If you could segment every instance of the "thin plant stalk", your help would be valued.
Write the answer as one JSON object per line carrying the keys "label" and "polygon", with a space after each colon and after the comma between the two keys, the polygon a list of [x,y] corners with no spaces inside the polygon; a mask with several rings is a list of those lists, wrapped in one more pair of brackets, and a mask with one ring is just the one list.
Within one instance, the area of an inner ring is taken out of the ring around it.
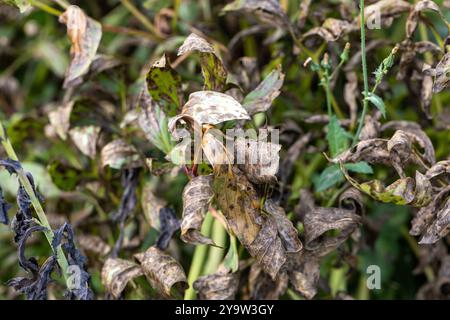
{"label": "thin plant stalk", "polygon": [[[195,249],[190,268],[188,276],[188,282],[189,286],[188,290],[186,290],[184,298],[186,300],[192,300],[196,298],[196,294],[193,285],[194,281],[198,279],[198,277],[202,274],[204,262],[207,255],[208,247],[207,245],[197,245]],[[209,237],[213,223],[214,219],[212,215],[209,212],[204,219],[203,225],[201,230],[202,234]]]}
{"label": "thin plant stalk", "polygon": [[149,20],[146,16],[141,13],[129,0],[120,0],[122,4],[135,18],[139,20],[139,22],[143,25],[153,34],[159,38],[162,38],[162,36],[158,30],[155,27]]}
{"label": "thin plant stalk", "polygon": [[[17,172],[18,178],[21,184],[24,188],[26,192],[29,197],[33,207],[38,217],[38,223],[47,229],[44,232],[48,242],[51,247],[54,235],[46,215],[40,202],[36,195],[32,186],[23,169]],[[16,153],[8,137],[7,136],[5,128],[1,120],[0,121],[0,140],[8,157],[13,160],[19,161]],[[56,250],[56,254],[58,263],[62,271],[64,279],[67,281],[67,276],[68,262],[62,249],[60,245]]]}
{"label": "thin plant stalk", "polygon": [[[211,274],[217,271],[218,268],[223,259],[225,252],[224,248],[214,247],[209,247],[208,258],[204,270],[204,274]],[[227,234],[226,230],[222,225],[219,220],[214,220],[212,228],[212,232],[211,237],[214,242],[215,243],[220,246],[224,246],[226,240]]]}
{"label": "thin plant stalk", "polygon": [[360,0],[360,15],[361,45],[361,56],[363,72],[364,89],[363,108],[359,122],[357,130],[354,136],[353,142],[352,144],[354,145],[358,142],[361,131],[364,124],[365,117],[368,110],[368,102],[367,98],[369,95],[368,74],[367,70],[366,51],[365,27],[364,6],[364,0]]}

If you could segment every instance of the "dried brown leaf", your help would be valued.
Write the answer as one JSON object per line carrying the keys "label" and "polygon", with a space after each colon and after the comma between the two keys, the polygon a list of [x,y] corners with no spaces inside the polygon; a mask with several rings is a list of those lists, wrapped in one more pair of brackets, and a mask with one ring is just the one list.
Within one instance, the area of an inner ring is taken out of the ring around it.
{"label": "dried brown leaf", "polygon": [[239,277],[238,273],[230,273],[219,270],[220,271],[213,274],[200,277],[193,283],[193,287],[197,292],[200,300],[234,300],[237,292],[239,283]]}
{"label": "dried brown leaf", "polygon": [[132,262],[126,260],[120,259],[111,259],[107,259],[103,267],[101,276],[102,282],[106,289],[115,299],[119,299],[123,291],[128,283],[135,278],[144,274],[140,266]]}
{"label": "dried brown leaf", "polygon": [[76,127],[69,130],[69,135],[74,143],[81,152],[90,158],[95,159],[96,153],[97,153],[96,148],[97,141],[101,128],[96,126],[86,126],[82,127]]}
{"label": "dried brown leaf", "polygon": [[135,147],[122,139],[118,139],[112,141],[103,147],[101,154],[101,160],[102,166],[109,166],[114,169],[135,168],[143,166],[143,163]]}

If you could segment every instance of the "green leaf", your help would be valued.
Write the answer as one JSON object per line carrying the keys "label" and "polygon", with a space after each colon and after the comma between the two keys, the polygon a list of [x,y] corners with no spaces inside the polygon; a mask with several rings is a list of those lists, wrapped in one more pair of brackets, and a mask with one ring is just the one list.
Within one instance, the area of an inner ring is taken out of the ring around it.
{"label": "green leaf", "polygon": [[332,157],[338,156],[341,152],[345,151],[348,147],[349,138],[347,133],[341,126],[339,121],[335,115],[332,115],[329,122],[328,126],[327,139],[329,145],[329,149]]}
{"label": "green leaf", "polygon": [[53,161],[48,167],[48,171],[53,182],[59,189],[66,192],[75,190],[76,188],[81,182],[83,178],[83,174],[82,171],[72,167],[64,165],[64,164],[58,161]]}
{"label": "green leaf", "polygon": [[343,174],[340,169],[338,164],[334,164],[334,165],[328,167],[324,170],[322,172],[318,178],[314,181],[316,192],[321,192],[345,180]]}
{"label": "green leaf", "polygon": [[356,173],[373,174],[373,170],[372,167],[366,162],[362,161],[361,162],[353,163],[348,163],[344,164],[344,167],[348,170]]}
{"label": "green leaf", "polygon": [[376,106],[378,110],[382,113],[383,117],[386,117],[386,108],[382,98],[373,93],[369,93],[369,95],[366,99]]}
{"label": "green leaf", "polygon": [[165,107],[164,110],[166,114],[170,117],[177,115],[180,108],[180,104],[178,88],[181,86],[181,77],[171,67],[167,60],[165,55],[163,55],[160,60],[154,63],[147,74],[146,78],[148,91],[154,101],[159,104]]}
{"label": "green leaf", "polygon": [[230,236],[230,247],[224,259],[223,265],[231,270],[231,272],[235,272],[238,270],[239,266],[239,256],[237,248],[237,244],[236,237],[231,235]]}
{"label": "green leaf", "polygon": [[[321,192],[339,183],[344,182],[345,178],[338,164],[334,164],[326,168],[314,182],[316,192]],[[358,173],[371,174],[374,172],[371,166],[364,161],[356,163],[347,163],[343,165],[347,170]]]}

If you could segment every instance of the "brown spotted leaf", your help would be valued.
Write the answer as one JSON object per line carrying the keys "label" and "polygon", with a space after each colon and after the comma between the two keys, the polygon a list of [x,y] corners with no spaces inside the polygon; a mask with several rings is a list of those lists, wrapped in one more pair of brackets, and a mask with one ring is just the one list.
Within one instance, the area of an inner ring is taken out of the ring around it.
{"label": "brown spotted leaf", "polygon": [[128,283],[135,278],[144,274],[140,266],[132,262],[126,260],[120,259],[113,259],[111,258],[106,260],[101,273],[102,282],[106,289],[115,299],[119,299],[123,291]]}
{"label": "brown spotted leaf", "polygon": [[76,127],[69,130],[69,135],[74,143],[81,152],[87,156],[93,159],[95,158],[97,152],[96,149],[97,141],[101,128],[96,126],[85,126],[81,127]]}
{"label": "brown spotted leaf", "polygon": [[102,166],[109,166],[114,169],[131,168],[141,167],[143,163],[135,147],[132,145],[121,139],[117,139],[112,141],[103,147],[101,154],[101,160]]}
{"label": "brown spotted leaf", "polygon": [[223,270],[219,270],[219,271],[213,274],[200,277],[193,284],[194,289],[197,291],[200,300],[234,300],[237,292],[239,283],[239,277],[238,273],[230,273]]}
{"label": "brown spotted leaf", "polygon": [[59,22],[66,24],[67,28],[67,34],[71,42],[71,52],[72,60],[66,73],[66,77],[64,83],[64,87],[67,88],[81,84],[81,77],[87,73],[91,64],[95,57],[102,35],[102,28],[100,23],[90,18],[77,6],[71,4],[59,18]]}
{"label": "brown spotted leaf", "polygon": [[147,221],[152,228],[159,230],[160,228],[160,210],[166,207],[166,201],[155,196],[153,190],[154,187],[152,185],[148,180],[144,185],[141,196],[141,204],[143,212]]}
{"label": "brown spotted leaf", "polygon": [[181,297],[188,286],[185,273],[181,265],[171,256],[155,247],[150,247],[147,251],[135,255],[136,259],[140,262],[143,271],[152,286],[160,292],[163,296],[168,298],[173,297]]}
{"label": "brown spotted leaf", "polygon": [[282,87],[284,79],[284,75],[281,71],[281,66],[277,67],[279,68],[273,70],[258,86],[245,97],[242,103],[243,107],[246,109],[248,114],[252,115],[256,113],[263,112],[267,111],[271,106],[274,99],[279,96],[281,87]]}
{"label": "brown spotted leaf", "polygon": [[284,294],[287,288],[288,284],[288,279],[287,274],[283,273],[278,275],[277,279],[273,280],[268,274],[264,272],[260,265],[256,263],[251,265],[248,282],[249,290],[249,299],[254,300],[277,300],[280,296]]}
{"label": "brown spotted leaf", "polygon": [[213,196],[212,185],[213,175],[201,175],[193,178],[185,187],[183,193],[183,216],[181,224],[181,239],[187,243],[198,244],[204,244],[215,245],[213,241],[200,233],[201,227]]}

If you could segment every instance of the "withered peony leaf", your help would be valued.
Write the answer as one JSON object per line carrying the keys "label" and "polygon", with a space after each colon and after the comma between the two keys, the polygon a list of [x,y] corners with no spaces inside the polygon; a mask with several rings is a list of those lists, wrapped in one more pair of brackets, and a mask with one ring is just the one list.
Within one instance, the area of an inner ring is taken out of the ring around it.
{"label": "withered peony leaf", "polygon": [[72,61],[66,73],[66,77],[64,83],[64,87],[67,88],[81,84],[81,76],[87,73],[92,62],[95,57],[102,35],[102,31],[101,24],[87,16],[78,6],[70,5],[66,10],[59,18],[59,22],[66,24],[67,28],[67,34],[71,42],[71,49]]}
{"label": "withered peony leaf", "polygon": [[263,22],[284,29],[291,28],[289,18],[283,10],[277,0],[236,0],[231,3],[227,4],[222,10],[223,12],[242,11],[245,13],[250,13],[254,14]]}
{"label": "withered peony leaf", "polygon": [[102,166],[109,166],[114,169],[131,168],[135,168],[143,166],[143,163],[135,147],[122,139],[118,139],[112,141],[103,147],[101,154],[101,160]]}
{"label": "withered peony leaf", "polygon": [[137,254],[135,256],[140,263],[145,274],[151,285],[161,293],[164,297],[173,297],[177,298],[182,296],[184,292],[189,286],[187,283],[185,272],[179,263],[174,258],[155,247],[150,247],[146,252]]}
{"label": "withered peony leaf", "polygon": [[161,250],[166,250],[169,245],[170,241],[177,230],[180,229],[180,223],[176,216],[175,211],[169,208],[162,208],[159,213],[160,227],[160,233],[158,238],[156,242],[156,247]]}
{"label": "withered peony leaf", "polygon": [[[432,183],[436,180],[438,179],[442,179],[447,185],[450,184],[450,160],[445,160],[436,163],[430,168],[427,170],[426,175],[425,173],[427,179]],[[442,187],[442,184],[439,186]]]}
{"label": "withered peony leaf", "polygon": [[178,89],[180,87],[181,77],[171,67],[164,54],[160,59],[153,64],[146,76],[147,86],[148,91],[155,102],[164,105],[166,114],[171,117],[176,115],[181,107]]}
{"label": "withered peony leaf", "polygon": [[409,204],[413,206],[420,207],[427,205],[431,200],[431,185],[428,179],[418,171],[416,171],[415,179],[408,177],[401,178],[386,187],[383,184],[380,180],[372,180],[367,182],[361,183],[350,177],[347,171],[343,165],[340,166],[346,178],[352,185],[354,187],[375,199],[382,202],[403,205]]}
{"label": "withered peony leaf", "polygon": [[160,212],[166,205],[166,201],[155,196],[153,192],[153,187],[148,180],[144,186],[142,190],[141,199],[141,203],[143,212],[147,221],[151,227],[157,230],[160,230]]}
{"label": "withered peony leaf", "polygon": [[450,186],[447,186],[436,195],[433,198],[429,205],[420,209],[413,220],[410,234],[416,236],[423,234],[422,238],[419,243],[422,244],[430,244],[435,243],[440,239],[446,236],[450,231]]}
{"label": "withered peony leaf", "polygon": [[97,254],[100,256],[105,256],[109,254],[111,250],[111,248],[103,239],[98,236],[94,235],[85,234],[83,235],[78,236],[78,242],[80,246],[83,250]]}
{"label": "withered peony leaf", "polygon": [[312,253],[307,251],[303,251],[299,253],[292,256],[289,262],[289,271],[288,273],[290,282],[294,288],[298,292],[308,299],[312,299],[316,295],[317,291],[317,285],[320,275],[320,263],[319,258]]}
{"label": "withered peony leaf", "polygon": [[422,129],[419,124],[409,121],[390,121],[380,127],[381,131],[384,132],[388,130],[401,130],[407,133],[408,137],[416,143],[425,151],[419,155],[430,165],[433,165],[435,162],[435,152],[434,147],[432,142],[425,132]]}
{"label": "withered peony leaf", "polygon": [[254,300],[277,300],[280,296],[284,294],[287,288],[288,284],[288,278],[286,273],[281,274],[274,280],[267,274],[263,271],[259,264],[255,263],[251,265],[248,282],[249,290],[249,299]]}
{"label": "withered peony leaf", "polygon": [[216,165],[227,164],[231,165],[233,163],[232,156],[228,151],[226,147],[226,136],[219,129],[212,128],[203,133],[201,144],[203,152],[206,158],[211,165]]}
{"label": "withered peony leaf", "polygon": [[274,217],[278,230],[278,234],[281,239],[286,252],[291,253],[299,252],[303,247],[303,246],[298,236],[298,233],[292,222],[288,219],[284,210],[281,206],[278,205],[272,200],[269,199],[265,201],[264,208],[268,213]]}
{"label": "withered peony leaf", "polygon": [[57,133],[61,139],[66,140],[67,138],[67,134],[69,130],[70,126],[70,118],[73,107],[75,100],[70,100],[49,113],[49,119],[50,123]]}
{"label": "withered peony leaf", "polygon": [[445,17],[442,13],[439,7],[434,1],[428,0],[422,0],[417,2],[411,10],[406,23],[406,35],[409,39],[410,38],[414,35],[413,34],[417,27],[419,20],[419,15],[422,11],[429,10],[433,11],[439,14],[443,20],[444,21],[446,21]]}
{"label": "withered peony leaf", "polygon": [[219,56],[210,43],[192,32],[186,39],[178,51],[178,56],[194,51],[199,53],[200,60],[204,81],[204,90],[222,91],[225,87],[227,76],[227,72]]}
{"label": "withered peony leaf", "polygon": [[406,1],[398,0],[381,0],[365,7],[364,13],[366,21],[375,21],[376,15],[380,14],[380,21],[386,20],[389,18],[397,16],[405,12],[409,12],[412,6],[411,4]]}
{"label": "withered peony leaf", "polygon": [[428,119],[431,119],[432,117],[430,108],[432,100],[433,92],[433,78],[430,76],[425,75],[423,78],[422,82],[421,91],[421,107],[423,112],[424,112]]}
{"label": "withered peony leaf", "polygon": [[173,147],[168,130],[168,118],[159,105],[154,102],[145,87],[140,93],[139,100],[140,112],[138,116],[138,120],[139,126],[144,133],[147,139],[160,150],[167,154],[170,152]]}
{"label": "withered peony leaf", "polygon": [[278,228],[275,218],[271,216],[266,217],[262,214],[260,206],[260,200],[253,186],[238,168],[233,168],[230,172],[227,166],[223,166],[216,169],[213,185],[215,198],[225,217],[231,230],[254,258],[260,263],[265,272],[269,274],[272,278],[276,278],[280,269],[286,261],[286,253],[281,240],[278,234]]}
{"label": "withered peony leaf", "polygon": [[226,121],[243,119],[246,120],[250,119],[250,118],[247,112],[240,103],[230,96],[219,92],[211,91],[200,91],[190,94],[188,102],[183,106],[182,115],[190,117],[200,124],[210,124],[215,125]]}
{"label": "withered peony leaf", "polygon": [[198,244],[204,244],[215,245],[213,241],[200,233],[201,227],[213,196],[212,183],[213,179],[212,175],[201,175],[193,178],[185,187],[183,193],[183,216],[181,224],[181,239],[187,243]]}
{"label": "withered peony leaf", "polygon": [[97,141],[101,128],[96,126],[86,126],[82,127],[77,127],[70,129],[69,134],[72,140],[77,147],[82,153],[91,158],[94,159],[97,153],[96,148]]}
{"label": "withered peony leaf", "polygon": [[438,93],[442,91],[450,86],[450,75],[449,77],[450,69],[450,53],[446,53],[444,56],[437,65],[435,69],[435,78],[433,86],[433,91],[434,93]]}
{"label": "withered peony leaf", "polygon": [[252,115],[259,112],[264,112],[268,110],[271,106],[274,99],[279,96],[281,87],[282,87],[284,80],[284,75],[281,71],[281,66],[278,66],[278,68],[273,70],[253,91],[246,95],[242,103],[243,106],[246,110],[249,115]]}
{"label": "withered peony leaf", "polygon": [[[307,250],[314,251],[317,256],[322,256],[332,251],[347,239],[348,236],[357,228],[360,223],[360,216],[357,214],[356,209],[316,207],[312,194],[306,190],[302,190],[300,197],[300,213],[305,231],[305,247]],[[325,235],[331,231],[337,231],[337,236]]]}
{"label": "withered peony leaf", "polygon": [[244,142],[249,144],[248,147],[243,147],[245,151],[245,165],[239,165],[239,167],[251,182],[257,184],[272,183],[276,183],[277,181],[276,175],[278,171],[280,158],[278,153],[281,149],[281,145],[275,143],[267,142],[263,140],[257,140],[249,139]]}
{"label": "withered peony leaf", "polygon": [[327,18],[324,22],[322,26],[320,27],[313,28],[304,34],[302,38],[307,38],[314,35],[318,36],[322,38],[327,42],[333,42],[339,39],[346,34],[354,30],[357,26],[347,21],[331,18]]}
{"label": "withered peony leaf", "polygon": [[101,275],[102,283],[105,287],[107,291],[111,294],[114,299],[119,299],[123,291],[129,282],[135,278],[140,276],[144,274],[142,268],[138,265],[132,262],[126,260],[120,259],[116,259],[108,258],[103,267]]}
{"label": "withered peony leaf", "polygon": [[220,270],[213,274],[200,277],[193,283],[193,287],[197,292],[200,300],[231,300],[235,299],[235,295],[238,289],[239,281],[239,277],[238,273],[229,273],[225,270]]}

